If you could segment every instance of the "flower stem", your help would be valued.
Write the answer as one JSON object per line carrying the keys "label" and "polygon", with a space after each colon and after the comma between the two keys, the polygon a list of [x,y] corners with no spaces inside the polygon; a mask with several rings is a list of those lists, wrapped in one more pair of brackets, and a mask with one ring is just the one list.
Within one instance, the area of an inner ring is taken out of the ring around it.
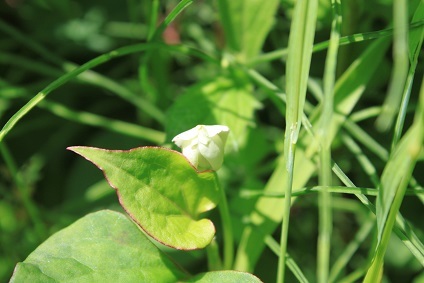
{"label": "flower stem", "polygon": [[291,142],[290,138],[286,138],[285,145],[286,167],[287,172],[288,176],[285,190],[284,209],[284,217],[283,217],[280,242],[280,254],[278,263],[277,278],[277,283],[283,283],[285,279],[285,270],[287,249],[288,235],[291,204],[291,197],[293,182],[293,167],[295,155],[295,149],[296,145]]}
{"label": "flower stem", "polygon": [[223,258],[224,266],[223,264],[224,269],[228,270],[232,269],[234,254],[233,232],[232,227],[231,220],[228,207],[227,199],[224,190],[220,184],[218,184],[221,196],[219,206],[219,210],[222,222],[223,235],[224,247],[224,254]]}
{"label": "flower stem", "polygon": [[214,271],[221,270],[222,268],[222,264],[221,259],[219,255],[219,248],[215,238],[213,238],[212,242],[206,247],[206,251],[208,262],[208,270],[210,271]]}

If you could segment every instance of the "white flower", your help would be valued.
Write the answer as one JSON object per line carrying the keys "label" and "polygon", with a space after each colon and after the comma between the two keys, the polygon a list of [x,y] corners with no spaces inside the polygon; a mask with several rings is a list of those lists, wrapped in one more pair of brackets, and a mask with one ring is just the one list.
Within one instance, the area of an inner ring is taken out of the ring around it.
{"label": "white flower", "polygon": [[199,125],[174,137],[172,141],[179,147],[181,148],[183,154],[192,164],[195,167],[200,171],[212,169],[216,171],[222,166],[224,154],[224,147],[229,133],[229,129],[227,126],[217,125]]}

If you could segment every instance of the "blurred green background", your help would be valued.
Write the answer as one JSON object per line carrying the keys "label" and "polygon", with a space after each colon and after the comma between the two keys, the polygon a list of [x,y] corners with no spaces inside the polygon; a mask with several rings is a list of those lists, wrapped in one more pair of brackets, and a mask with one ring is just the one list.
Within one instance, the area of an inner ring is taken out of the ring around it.
{"label": "blurred green background", "polygon": [[[145,54],[134,54],[113,60],[94,69],[95,73],[87,73],[54,91],[47,103],[33,110],[21,120],[5,139],[0,160],[0,282],[9,280],[16,263],[22,260],[50,235],[89,212],[105,208],[120,210],[115,194],[95,167],[65,150],[67,146],[82,145],[119,149],[126,149],[156,143],[140,139],[134,134],[112,131],[107,125],[94,127],[89,124],[97,118],[85,114],[93,114],[150,128],[163,132],[165,124],[137,109],[132,102],[140,97],[158,109],[162,118],[178,96],[195,83],[221,74],[222,70],[215,64],[190,56],[158,49]],[[32,97],[51,82],[73,68],[69,63],[82,64],[99,55],[125,45],[148,41],[150,31],[152,1],[135,1],[5,0],[0,3],[0,127]],[[249,130],[247,147],[241,148],[239,156],[229,156],[222,178],[232,190],[230,196],[238,187],[262,188],[270,176],[274,165],[273,161],[281,151],[284,124],[280,112],[261,90],[255,90],[255,96],[262,106],[254,114],[256,129]],[[215,1],[195,1],[164,32],[162,39],[167,44],[182,44],[197,48],[219,59],[227,46]],[[391,22],[392,1],[383,0],[363,1],[343,1],[343,18],[342,35],[367,32],[386,28]],[[301,248],[293,252],[300,265],[313,266],[314,256],[305,254],[312,244],[308,239],[318,231],[315,216],[316,196],[308,196],[299,201],[293,209],[292,231],[290,241]],[[394,240],[389,248],[398,256],[387,258],[387,272],[393,275],[393,282],[408,282],[420,273],[420,266],[399,240]],[[356,230],[360,217],[357,212],[365,213],[364,208],[356,202],[340,198],[340,204],[347,205],[333,217],[336,224],[334,245],[342,247]],[[276,18],[262,48],[265,53],[287,46],[293,0],[282,1],[275,14]],[[389,52],[357,108],[382,104],[390,75],[391,57]],[[354,180],[367,180],[365,176],[352,155],[335,140],[334,158]],[[328,40],[331,21],[330,1],[321,0],[315,42]],[[338,73],[342,73],[367,46],[367,41],[340,47]],[[277,60],[260,64],[254,67],[278,86],[283,86],[284,62]],[[421,232],[424,228],[422,203],[415,198],[406,198],[402,211]],[[267,283],[272,277],[267,270],[277,265],[274,257],[268,249],[262,257],[256,273]],[[318,52],[313,55],[311,77],[322,78],[326,52]],[[390,141],[384,134],[374,133],[373,122],[365,121],[359,125],[371,134],[383,147],[390,148]],[[158,25],[179,1],[159,1],[159,16],[156,21]],[[199,254],[194,253],[186,260],[193,270],[204,268],[204,263],[196,263]],[[235,199],[231,205],[236,217],[240,206],[248,207],[251,203]],[[423,65],[419,63],[416,78],[422,77]],[[417,165],[416,172],[423,172],[424,168],[422,162]],[[418,182],[424,183],[424,174],[417,174]],[[28,207],[36,207],[35,217],[28,211]],[[351,269],[359,266],[364,262],[351,262]],[[384,163],[376,160],[378,170],[382,170]],[[417,93],[419,85],[415,83],[411,93]],[[372,182],[364,181],[361,186],[372,186]],[[313,105],[318,102],[313,98],[307,97]],[[364,258],[369,251],[363,249]],[[401,279],[396,276],[401,269]],[[411,96],[412,104],[417,96]],[[34,226],[34,218],[40,222]],[[411,114],[406,124],[410,124]]]}

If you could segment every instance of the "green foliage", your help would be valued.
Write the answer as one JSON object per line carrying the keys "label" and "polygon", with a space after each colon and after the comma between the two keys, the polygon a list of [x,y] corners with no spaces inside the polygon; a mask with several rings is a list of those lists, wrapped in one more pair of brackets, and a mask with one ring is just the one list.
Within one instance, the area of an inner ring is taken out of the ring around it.
{"label": "green foliage", "polygon": [[[424,5],[422,0],[367,1],[221,0],[215,1],[68,1],[41,0],[37,1],[3,1],[0,8],[0,281],[27,282],[108,282],[274,282],[276,278],[286,282],[379,282],[420,282],[424,265],[423,174],[423,74]],[[218,172],[197,172],[170,143],[174,136],[199,124],[222,124],[230,128],[223,166]],[[104,174],[85,160],[64,149],[72,145],[82,145],[69,148],[94,163]]]}
{"label": "green foliage", "polygon": [[265,2],[258,0],[238,0],[230,1],[220,0],[218,3],[219,11],[224,30],[225,30],[225,38],[229,49],[236,52],[236,56],[242,61],[245,61],[257,55],[260,51],[268,33],[274,23],[274,17],[279,0],[269,0]]}
{"label": "green foliage", "polygon": [[121,213],[104,210],[86,216],[51,237],[30,254],[24,262],[18,264],[11,282],[71,282],[150,282],[154,281],[171,282],[188,276],[165,255],[140,231],[134,223]]}
{"label": "green foliage", "polygon": [[176,100],[167,113],[166,134],[169,141],[178,134],[199,124],[211,125],[216,124],[227,125],[231,130],[228,143],[228,147],[233,150],[244,146],[246,141],[248,130],[255,126],[254,116],[254,112],[260,105],[258,101],[251,95],[252,87],[246,79],[231,77],[218,77],[209,81],[201,83],[190,88]]}
{"label": "green foliage", "polygon": [[227,283],[235,282],[258,283],[262,282],[256,277],[250,274],[240,272],[232,271],[216,271],[214,272],[209,272],[198,275],[184,282],[197,283],[211,283],[218,282]]}
{"label": "green foliage", "polygon": [[103,210],[86,216],[51,237],[30,254],[24,262],[18,264],[10,282],[108,282],[196,282],[200,283],[215,282],[262,282],[255,277],[247,273],[230,271],[210,272],[191,277],[162,252],[125,216],[117,212]]}
{"label": "green foliage", "polygon": [[197,173],[195,169],[189,164],[183,155],[177,152],[155,147],[148,147],[135,149],[128,151],[115,151],[84,147],[70,147],[69,149],[79,154],[89,160],[103,171],[110,185],[117,190],[120,203],[133,220],[139,224],[150,236],[164,244],[177,249],[194,249],[203,248],[209,244],[216,232],[212,221],[199,217],[202,213],[214,208],[219,199],[217,180],[212,172]]}

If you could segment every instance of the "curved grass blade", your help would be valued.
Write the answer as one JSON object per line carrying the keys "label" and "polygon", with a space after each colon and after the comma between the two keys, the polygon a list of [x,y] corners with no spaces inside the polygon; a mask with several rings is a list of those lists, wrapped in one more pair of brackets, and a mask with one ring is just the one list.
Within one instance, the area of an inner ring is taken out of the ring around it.
{"label": "curved grass blade", "polygon": [[424,79],[421,87],[420,100],[414,122],[411,127],[404,136],[396,147],[384,169],[381,180],[381,185],[377,199],[376,211],[377,221],[377,246],[373,260],[365,278],[363,282],[376,282],[380,277],[382,272],[384,257],[393,227],[395,223],[397,215],[415,166],[417,160],[420,153],[423,149],[424,137]]}

